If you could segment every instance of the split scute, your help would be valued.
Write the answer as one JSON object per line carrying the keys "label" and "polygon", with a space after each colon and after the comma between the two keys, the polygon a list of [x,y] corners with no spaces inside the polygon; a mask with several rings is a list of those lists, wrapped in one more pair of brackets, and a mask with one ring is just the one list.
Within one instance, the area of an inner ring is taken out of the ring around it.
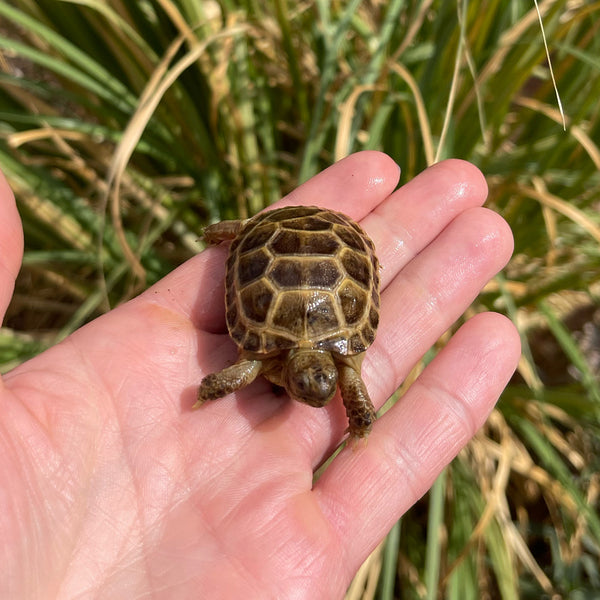
{"label": "split scute", "polygon": [[227,324],[232,337],[241,348],[249,352],[267,354],[301,346],[351,355],[365,351],[374,339],[379,317],[379,273],[373,244],[359,226],[343,214],[314,207],[288,207],[259,214],[248,221],[230,248],[226,279]]}

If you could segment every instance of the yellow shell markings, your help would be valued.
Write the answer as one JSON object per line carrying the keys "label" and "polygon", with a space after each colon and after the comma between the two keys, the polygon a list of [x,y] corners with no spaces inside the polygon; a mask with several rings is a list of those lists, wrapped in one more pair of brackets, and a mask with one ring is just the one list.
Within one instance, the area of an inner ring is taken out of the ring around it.
{"label": "yellow shell markings", "polygon": [[226,222],[210,226],[207,238],[213,243],[233,238],[226,267],[226,314],[229,333],[238,346],[241,355],[236,365],[205,378],[200,386],[199,403],[225,395],[248,384],[259,374],[286,388],[290,396],[314,406],[322,406],[330,400],[336,385],[340,387],[350,422],[349,432],[356,438],[368,435],[376,415],[359,372],[364,353],[374,340],[379,318],[379,281],[378,264],[373,243],[356,223],[343,214],[316,207],[287,207],[259,214],[245,222]]}

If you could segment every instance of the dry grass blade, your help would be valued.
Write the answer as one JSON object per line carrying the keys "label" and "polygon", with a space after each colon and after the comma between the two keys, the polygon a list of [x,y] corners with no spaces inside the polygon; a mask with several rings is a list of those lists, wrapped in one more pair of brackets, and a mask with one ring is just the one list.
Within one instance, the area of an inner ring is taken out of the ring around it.
{"label": "dry grass blade", "polygon": [[[534,466],[532,460],[524,446],[519,442],[499,411],[495,410],[489,417],[488,425],[499,438],[499,442],[494,442],[486,436],[479,434],[470,445],[469,452],[480,459],[475,458],[474,470],[479,474],[481,488],[485,495],[485,508],[467,543],[460,554],[450,566],[444,579],[445,584],[452,573],[469,554],[471,548],[479,544],[493,520],[501,526],[504,541],[511,553],[513,564],[520,563],[528,569],[545,592],[551,594],[554,589],[551,581],[540,566],[530,550],[522,533],[513,521],[508,500],[508,485],[514,471],[525,474],[527,468],[535,468],[537,482],[552,494],[558,493],[564,498],[564,494],[560,485],[549,477],[543,469]],[[490,484],[487,481],[490,476],[483,470],[483,466],[492,457],[498,462]],[[572,511],[576,510],[574,504],[570,502]]]}
{"label": "dry grass blade", "polygon": [[502,36],[498,43],[497,50],[480,73],[479,80],[479,85],[483,85],[489,79],[493,77],[500,71],[508,53],[524,36],[524,35],[538,19],[538,13],[544,15],[551,7],[553,0],[546,0],[538,8],[533,8],[516,22],[515,25],[502,34]]}
{"label": "dry grass blade", "polygon": [[585,212],[579,209],[575,206],[548,192],[542,179],[534,176],[533,180],[536,187],[532,188],[525,185],[518,185],[516,189],[522,197],[528,197],[537,200],[542,204],[557,211],[577,224],[600,244],[600,228],[587,216]]}
{"label": "dry grass blade", "polygon": [[454,62],[454,68],[451,83],[450,91],[448,97],[445,114],[435,157],[434,162],[438,162],[445,151],[445,147],[446,139],[451,122],[451,117],[456,98],[458,87],[460,83],[461,75],[462,57],[464,41],[464,19],[460,18],[462,6],[462,2],[457,2],[457,10],[459,15],[459,21],[461,25],[458,47],[456,51]]}
{"label": "dry grass blade", "polygon": [[163,96],[184,71],[199,59],[209,45],[221,38],[234,36],[245,31],[244,27],[238,26],[212,35],[202,43],[197,42],[191,50],[185,55],[168,71],[168,66],[176,54],[184,40],[180,37],[173,42],[155,71],[141,96],[136,110],[124,131],[122,139],[115,150],[114,157],[110,165],[106,179],[107,189],[107,195],[104,200],[105,204],[110,194],[111,213],[113,224],[118,236],[121,247],[134,272],[140,279],[144,278],[145,272],[138,258],[130,247],[126,239],[121,219],[120,209],[119,192],[122,175],[146,127]]}
{"label": "dry grass blade", "polygon": [[[511,471],[514,450],[506,433],[508,427],[498,412],[494,411],[489,417],[489,421],[494,421],[495,430],[501,430],[505,432],[502,439],[498,453],[498,464],[491,488],[486,495],[486,504],[485,509],[458,557],[452,563],[447,569],[442,582],[442,587],[446,586],[449,578],[458,565],[466,558],[475,546],[479,543],[491,521],[496,517],[498,511],[503,504],[506,492],[506,488]],[[488,439],[481,440],[481,436],[477,436],[468,450],[475,453],[479,450],[485,452],[484,448]]]}
{"label": "dry grass blade", "polygon": [[546,39],[542,16],[539,9],[538,1],[534,0],[535,7],[539,22],[541,31],[548,64],[548,67],[555,92],[560,114],[562,118],[563,130],[566,130],[566,122],[561,100],[552,66],[552,62]]}
{"label": "dry grass blade", "polygon": [[364,92],[381,91],[385,91],[386,88],[375,85],[362,85],[355,88],[347,99],[340,108],[340,118],[337,130],[334,154],[334,160],[337,161],[348,155],[351,149],[351,132],[355,106],[358,99]]}
{"label": "dry grass blade", "polygon": [[414,99],[421,132],[426,160],[428,165],[434,164],[435,160],[434,147],[429,119],[422,96],[416,81],[409,71],[401,63],[392,63],[389,68],[395,72],[403,79],[410,89]]}
{"label": "dry grass blade", "polygon": [[381,542],[363,563],[353,580],[345,595],[345,600],[374,600],[379,574],[381,570],[382,561],[381,557],[385,543]]}
{"label": "dry grass blade", "polygon": [[80,132],[64,129],[60,129],[48,126],[38,129],[31,129],[27,131],[11,134],[8,139],[9,145],[13,148],[17,148],[24,145],[52,138],[56,135],[65,140],[80,142],[87,140],[87,135]]}
{"label": "dry grass blade", "polygon": [[182,36],[193,49],[198,43],[198,39],[195,35],[193,29],[182,14],[174,2],[170,0],[158,0],[160,5],[168,16],[170,20],[175,26]]}
{"label": "dry grass blade", "polygon": [[522,376],[528,387],[530,389],[534,392],[538,392],[544,389],[544,385],[537,371],[535,364],[526,356],[522,355],[520,358],[519,363],[516,371]]}
{"label": "dry grass blade", "polygon": [[106,205],[110,196],[110,210],[112,222],[115,229],[120,246],[135,275],[142,281],[145,276],[145,271],[126,239],[121,217],[120,202],[120,192],[122,176],[133,153],[140,139],[162,96],[157,93],[160,84],[168,65],[174,57],[181,46],[183,39],[179,37],[171,44],[161,62],[155,70],[139,100],[138,107],[127,125],[120,142],[115,149],[113,157],[108,169],[106,179],[106,190],[105,195],[102,199],[102,204]]}
{"label": "dry grass blade", "polygon": [[103,0],[59,0],[62,2],[74,4],[88,7],[95,12],[101,15],[111,23],[112,23],[116,31],[122,31],[128,37],[132,39],[134,43],[134,47],[148,49],[143,39],[135,29],[131,27],[125,19],[108,3]]}
{"label": "dry grass blade", "polygon": [[[600,149],[583,129],[577,125],[571,125],[568,119],[564,122],[569,126],[569,132],[586,151],[597,169],[600,170]],[[564,116],[561,112],[552,107],[533,98],[521,97],[515,98],[515,103],[541,113],[552,119],[555,122],[560,123]]]}
{"label": "dry grass blade", "polygon": [[403,35],[401,43],[392,56],[391,61],[392,63],[396,63],[402,55],[414,42],[433,4],[433,0],[425,0],[419,3],[416,16],[414,15],[409,24],[409,28],[405,35]]}

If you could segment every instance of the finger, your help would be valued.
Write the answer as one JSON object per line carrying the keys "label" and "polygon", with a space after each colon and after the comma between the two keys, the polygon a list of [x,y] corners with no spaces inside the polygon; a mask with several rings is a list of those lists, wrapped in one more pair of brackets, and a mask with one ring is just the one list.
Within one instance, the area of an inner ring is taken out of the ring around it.
{"label": "finger", "polygon": [[[381,315],[377,336],[373,345],[367,351],[362,371],[364,380],[375,407],[379,408],[396,389],[413,366],[441,335],[467,309],[486,282],[506,264],[512,252],[512,235],[506,223],[499,215],[485,208],[473,208],[462,213],[445,228],[430,245],[417,255],[388,286],[382,294]],[[313,465],[319,464],[338,442],[347,425],[345,413],[339,398],[335,397],[326,409],[317,410],[291,402],[275,419],[280,419],[281,436],[295,435],[308,454]],[[377,422],[370,437],[377,436]]]}
{"label": "finger", "polygon": [[23,253],[23,234],[21,222],[16,207],[14,196],[4,176],[0,172],[0,323],[3,318],[13,293],[15,280],[21,265]]}
{"label": "finger", "polygon": [[375,151],[361,151],[344,158],[315,176],[294,190],[281,201],[273,205],[273,207],[296,205],[313,205],[342,212],[358,222],[372,211],[374,207],[391,194],[398,183],[400,172],[398,165],[386,154]]}
{"label": "finger", "polygon": [[407,263],[432,241],[457,215],[466,210],[483,204],[487,196],[487,183],[478,168],[468,162],[456,159],[450,159],[434,165],[418,175],[399,189],[367,215],[361,223],[374,242],[381,265],[381,279],[383,289]]}
{"label": "finger", "polygon": [[[315,205],[344,212],[356,220],[360,220],[388,196],[396,186],[399,178],[399,168],[387,155],[378,152],[366,151],[354,154],[336,163],[297,188],[274,206],[291,205]],[[227,252],[227,247],[215,247],[206,250],[174,271],[145,293],[142,298],[151,299],[190,317],[198,328],[214,332],[225,332],[224,311],[224,268]]]}
{"label": "finger", "polygon": [[373,348],[367,353],[364,368],[367,384],[375,397],[378,406],[393,393],[416,362],[473,302],[484,285],[507,264],[513,252],[513,237],[509,226],[497,213],[485,208],[472,208],[457,216],[432,243],[415,257],[388,286],[383,297],[379,330]]}
{"label": "finger", "polygon": [[349,579],[361,563],[403,513],[427,491],[444,466],[449,463],[483,423],[514,370],[520,353],[520,341],[513,325],[501,315],[489,313],[479,315],[467,322],[425,370],[398,404],[380,419],[366,445],[356,451],[346,448],[337,456],[314,487],[318,503],[347,554],[339,561],[345,571],[344,576]]}

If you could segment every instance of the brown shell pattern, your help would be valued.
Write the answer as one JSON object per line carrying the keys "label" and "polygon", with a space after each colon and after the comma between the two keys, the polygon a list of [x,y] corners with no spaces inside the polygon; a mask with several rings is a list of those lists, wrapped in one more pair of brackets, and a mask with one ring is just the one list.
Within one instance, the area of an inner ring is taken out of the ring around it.
{"label": "brown shell pattern", "polygon": [[227,323],[231,336],[241,349],[251,352],[269,354],[288,349],[302,347],[333,351],[345,356],[364,352],[374,339],[379,319],[379,272],[373,243],[356,223],[343,214],[315,207],[286,207],[260,214],[249,220],[232,244],[227,264],[226,285]]}

